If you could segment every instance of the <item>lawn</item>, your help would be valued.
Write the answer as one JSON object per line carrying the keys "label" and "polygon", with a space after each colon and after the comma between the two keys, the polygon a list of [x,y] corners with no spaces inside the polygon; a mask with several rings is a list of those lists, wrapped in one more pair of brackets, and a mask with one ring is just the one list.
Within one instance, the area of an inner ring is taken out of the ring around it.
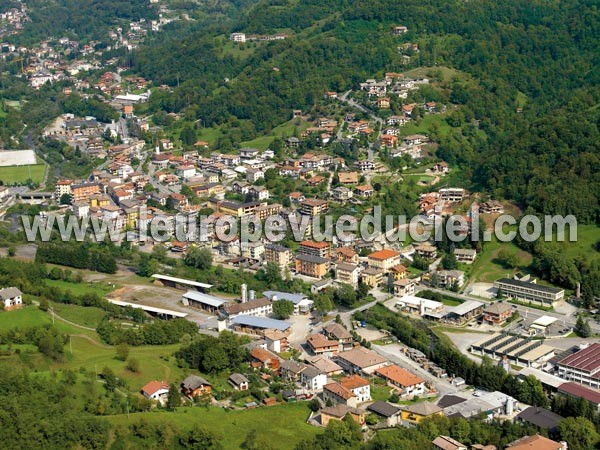
{"label": "lawn", "polygon": [[420,67],[404,72],[406,77],[421,78],[428,78],[431,72],[440,72],[444,81],[451,81],[454,77],[465,80],[469,76],[465,73],[448,67],[442,66],[436,66],[434,67]]}
{"label": "lawn", "polygon": [[450,132],[450,127],[445,120],[445,114],[428,114],[423,117],[414,121],[412,121],[400,128],[402,136],[406,136],[414,134],[428,134],[432,129],[436,129],[439,136],[445,136]]}
{"label": "lawn", "polygon": [[92,293],[95,293],[102,297],[114,290],[114,286],[99,282],[94,283],[88,282],[74,283],[76,282],[69,282],[61,280],[48,280],[45,281],[46,285],[59,288],[63,290],[69,290],[74,295],[79,296]]}
{"label": "lawn", "polygon": [[[531,264],[533,258],[531,254],[520,249],[513,242],[503,243],[494,238],[489,242],[484,242],[484,251],[477,255],[477,259],[469,269],[471,281],[478,282],[493,282],[499,278],[511,276],[517,271],[526,272],[526,268]],[[512,270],[503,266],[497,258],[501,249],[505,249],[518,254],[520,264],[518,270]]]}
{"label": "lawn", "polygon": [[102,319],[107,313],[99,308],[51,302],[51,305],[56,314],[71,322],[87,327],[96,328]]}
{"label": "lawn", "polygon": [[[0,312],[0,329],[7,329],[39,326],[53,323],[52,313],[43,311],[35,306],[29,306],[21,309],[10,311]],[[54,319],[54,326],[61,332],[69,334],[82,334],[90,336],[93,335],[98,340],[96,333],[91,331],[82,329],[78,327],[68,324],[57,319]]]}
{"label": "lawn", "polygon": [[225,449],[240,448],[249,432],[255,429],[258,435],[263,435],[279,449],[293,449],[299,442],[322,432],[322,429],[306,424],[310,411],[305,402],[299,402],[289,404],[258,408],[250,410],[229,411],[219,408],[188,407],[180,408],[174,412],[159,411],[151,413],[114,416],[106,418],[114,423],[125,424],[138,422],[142,418],[150,423],[161,424],[168,422],[185,430],[189,429],[195,425],[200,424],[220,435],[220,441]]}
{"label": "lawn", "polygon": [[[577,241],[573,242],[563,242],[559,244],[563,249],[566,256],[571,257],[584,256],[592,258],[590,259],[600,258],[600,253],[594,249],[594,244],[600,241],[600,227],[593,225],[583,225],[581,224],[577,226]],[[568,233],[565,233],[565,239],[568,239]]]}
{"label": "lawn", "polygon": [[38,164],[29,166],[28,165],[20,166],[10,166],[0,167],[0,180],[7,184],[24,183],[30,178],[35,183],[39,183],[43,180],[45,167],[45,164]]}
{"label": "lawn", "polygon": [[274,139],[276,137],[289,137],[293,135],[295,130],[298,132],[305,130],[309,125],[308,123],[300,119],[294,119],[283,123],[274,128],[273,129],[271,134],[269,135],[258,137],[252,140],[243,142],[239,145],[242,147],[256,148],[260,150],[266,150]]}

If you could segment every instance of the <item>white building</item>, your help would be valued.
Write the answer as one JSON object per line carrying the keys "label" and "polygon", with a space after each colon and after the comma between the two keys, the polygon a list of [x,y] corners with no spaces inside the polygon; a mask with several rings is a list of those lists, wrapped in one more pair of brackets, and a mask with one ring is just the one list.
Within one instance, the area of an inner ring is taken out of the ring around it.
{"label": "white building", "polygon": [[0,301],[2,301],[4,309],[7,310],[14,309],[22,307],[23,303],[22,296],[22,292],[18,288],[14,287],[8,287],[0,290]]}
{"label": "white building", "polygon": [[238,33],[231,33],[229,39],[234,42],[243,43],[247,42],[246,41],[246,37],[245,33],[241,33],[237,32]]}

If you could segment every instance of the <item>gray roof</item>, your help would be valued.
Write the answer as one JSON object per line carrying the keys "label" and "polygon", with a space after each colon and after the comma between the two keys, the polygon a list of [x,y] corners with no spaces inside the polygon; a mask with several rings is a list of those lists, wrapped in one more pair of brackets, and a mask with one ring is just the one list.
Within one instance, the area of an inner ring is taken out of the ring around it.
{"label": "gray roof", "polygon": [[468,300],[463,303],[454,307],[448,309],[448,314],[454,314],[460,316],[464,315],[484,305],[482,302],[472,300]]}
{"label": "gray roof", "polygon": [[229,378],[230,381],[239,386],[243,383],[248,383],[249,381],[243,374],[237,373],[233,373]]}
{"label": "gray roof", "polygon": [[217,308],[226,303],[226,301],[213,296],[201,293],[197,291],[189,291],[182,295],[184,298],[188,299],[208,305]]}
{"label": "gray roof", "polygon": [[445,408],[459,404],[466,401],[466,399],[456,395],[448,394],[440,398],[440,399],[437,403],[438,407]]}
{"label": "gray roof", "polygon": [[524,281],[506,278],[501,278],[496,282],[519,287],[525,287],[538,290],[538,291],[552,294],[556,294],[563,291],[563,289],[542,285],[535,283]]}
{"label": "gray roof", "polygon": [[18,288],[14,287],[7,287],[9,288],[4,288],[0,290],[0,299],[3,300],[10,299],[22,295],[22,293]]}
{"label": "gray roof", "polygon": [[259,328],[268,329],[275,329],[279,330],[284,331],[290,328],[291,324],[287,322],[279,320],[262,317],[258,317],[245,315],[240,315],[232,319],[231,323],[237,325],[241,325]]}
{"label": "gray roof", "polygon": [[295,304],[299,303],[303,300],[307,298],[307,296],[303,294],[299,293],[289,293],[278,291],[272,291],[264,291],[263,294],[266,297],[272,300],[273,297],[276,296],[278,300],[286,300],[290,301]]}
{"label": "gray roof", "polygon": [[302,261],[304,261],[317,264],[323,264],[328,262],[328,259],[323,258],[316,256],[303,254],[299,254],[296,258]]}
{"label": "gray roof", "polygon": [[367,407],[368,410],[373,412],[381,416],[386,417],[390,417],[398,413],[401,409],[398,407],[384,401],[377,401]]}
{"label": "gray roof", "polygon": [[555,429],[563,418],[563,417],[549,410],[539,407],[533,407],[533,406],[526,409],[517,415],[516,419],[524,421],[545,429],[550,430]]}
{"label": "gray roof", "polygon": [[189,376],[183,380],[182,384],[181,384],[185,389],[194,390],[201,386],[211,386],[211,383],[199,376],[195,375],[191,375]]}
{"label": "gray roof", "polygon": [[305,369],[302,371],[302,375],[307,377],[308,378],[314,378],[322,374],[320,370],[313,366],[307,365]]}

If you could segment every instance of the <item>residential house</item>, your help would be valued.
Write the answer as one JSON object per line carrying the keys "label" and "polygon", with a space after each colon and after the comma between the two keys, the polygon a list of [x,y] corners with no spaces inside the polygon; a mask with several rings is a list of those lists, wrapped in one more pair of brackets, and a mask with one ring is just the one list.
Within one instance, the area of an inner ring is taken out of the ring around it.
{"label": "residential house", "polygon": [[328,210],[329,206],[327,201],[319,199],[306,199],[300,202],[300,213],[304,215],[315,216],[321,214],[325,214]]}
{"label": "residential house", "polygon": [[354,188],[354,194],[358,197],[365,198],[369,198],[373,196],[375,192],[375,191],[372,186],[368,185],[362,185]]}
{"label": "residential house", "polygon": [[426,391],[425,380],[402,368],[394,364],[388,366],[382,367],[375,371],[376,374],[386,380],[389,385],[400,390],[400,395],[403,397],[411,397],[424,395]]}
{"label": "residential house", "polygon": [[403,409],[401,413],[401,421],[403,425],[408,427],[415,426],[421,421],[426,418],[443,415],[442,409],[438,406],[429,402],[425,401],[410,405]]}
{"label": "residential house", "polygon": [[277,353],[285,352],[288,348],[288,343],[289,331],[285,331],[272,329],[268,329],[264,331],[263,336],[267,344],[267,349]]}
{"label": "residential house", "polygon": [[469,450],[468,447],[456,440],[448,436],[439,435],[441,436],[436,437],[432,442],[435,450]]}
{"label": "residential house", "polygon": [[433,173],[445,174],[449,172],[449,164],[443,161],[438,163],[436,163],[432,168]]}
{"label": "residential house", "polygon": [[2,301],[3,309],[5,310],[9,310],[21,308],[23,306],[23,302],[22,298],[23,294],[18,288],[14,287],[8,287],[0,290],[0,301]]}
{"label": "residential house", "polygon": [[166,405],[169,388],[170,390],[169,384],[164,381],[151,381],[144,386],[141,390],[142,395],[148,399],[153,400],[158,402],[162,405]]}
{"label": "residential house", "polygon": [[530,406],[519,413],[515,418],[515,422],[527,423],[552,432],[556,432],[560,423],[565,418],[547,409],[539,407]]}
{"label": "residential house", "polygon": [[288,266],[292,259],[292,253],[290,249],[286,247],[276,244],[267,244],[265,247],[265,258],[266,262],[275,263],[281,270]]}
{"label": "residential house", "polygon": [[331,340],[322,334],[317,333],[310,335],[307,339],[307,344],[311,350],[314,355],[321,355],[329,357],[337,355],[340,345],[337,340]]}
{"label": "residential house", "polygon": [[348,247],[340,247],[335,250],[335,257],[338,262],[348,263],[353,264],[358,264],[359,260],[359,255],[352,249]]}
{"label": "residential house", "polygon": [[359,177],[357,172],[339,172],[338,174],[339,182],[342,184],[357,184],[359,180]]}
{"label": "residential house", "polygon": [[309,255],[301,254],[296,257],[296,273],[316,278],[321,278],[326,275],[328,268],[328,260],[324,258]]}
{"label": "residential house", "polygon": [[358,375],[354,374],[340,379],[339,383],[345,388],[351,392],[356,396],[358,403],[362,403],[371,400],[370,389],[370,384],[368,380]]}
{"label": "residential house", "polygon": [[410,295],[414,295],[415,291],[416,284],[413,280],[406,278],[402,278],[404,279],[397,280],[393,282],[394,290],[394,295],[399,297]]}
{"label": "residential house", "polygon": [[384,424],[385,426],[390,428],[399,425],[400,421],[401,413],[401,409],[396,406],[384,401],[376,401],[368,406],[367,410],[376,415],[380,418],[380,424]]}
{"label": "residential house", "polygon": [[465,189],[459,188],[444,188],[439,190],[440,198],[442,200],[449,203],[457,203],[461,202],[466,198],[467,194]]}
{"label": "residential house", "polygon": [[259,368],[269,369],[274,371],[279,370],[280,366],[280,361],[279,357],[267,349],[263,349],[259,347],[255,347],[251,352],[252,361],[251,365],[255,368]]}
{"label": "residential house", "polygon": [[385,273],[389,272],[390,268],[400,264],[400,253],[389,249],[385,249],[369,254],[368,257],[368,264],[370,268],[379,269]]}
{"label": "residential house", "polygon": [[280,375],[282,379],[288,381],[295,382],[300,380],[300,375],[308,366],[304,363],[292,360],[282,360],[280,366]]}
{"label": "residential house", "polygon": [[306,358],[307,363],[321,372],[328,376],[331,376],[339,374],[343,372],[343,368],[337,364],[332,360],[323,356],[319,355],[317,356],[310,356]]}
{"label": "residential house", "polygon": [[309,365],[300,373],[300,382],[304,388],[308,389],[314,392],[322,392],[323,388],[327,383],[327,375],[320,370],[313,366]]}
{"label": "residential house", "polygon": [[510,443],[507,445],[506,450],[529,450],[533,449],[538,450],[567,450],[568,446],[566,442],[557,442],[540,435],[536,435],[534,436],[526,436]]}
{"label": "residential house", "polygon": [[331,323],[323,328],[323,333],[330,339],[338,341],[342,348],[342,350],[347,350],[352,349],[353,345],[353,338],[351,334],[341,324],[335,323]]}
{"label": "residential house", "polygon": [[206,395],[210,395],[212,391],[212,385],[208,381],[201,377],[196,375],[191,375],[185,378],[181,384],[182,393],[186,396],[192,398],[198,396]]}
{"label": "residential house", "polygon": [[335,272],[336,280],[341,283],[349,284],[356,288],[358,284],[359,280],[360,269],[358,265],[354,264],[344,263],[339,263],[336,265]]}
{"label": "residential house", "polygon": [[380,285],[383,281],[383,271],[380,269],[370,267],[365,269],[360,272],[360,281],[364,284],[370,287],[376,287]]}
{"label": "residential house", "polygon": [[320,417],[320,421],[322,426],[326,427],[331,420],[343,420],[346,416],[350,415],[355,422],[360,425],[364,425],[365,421],[365,411],[361,409],[350,407],[342,404],[339,404],[321,409]]}
{"label": "residential house", "polygon": [[356,408],[358,403],[357,398],[351,391],[347,389],[337,382],[333,382],[323,386],[323,399],[326,403],[329,402],[333,405],[339,405],[339,404]]}
{"label": "residential house", "polygon": [[248,169],[246,172],[246,178],[248,182],[253,183],[254,183],[260,179],[264,178],[264,171],[261,169]]}
{"label": "residential house", "polygon": [[339,186],[331,191],[332,198],[337,201],[346,201],[352,198],[353,196],[353,192],[352,190],[348,188],[343,186]]}
{"label": "residential house", "polygon": [[486,308],[484,310],[483,321],[491,325],[501,325],[513,315],[514,309],[511,304],[502,302],[496,302],[491,304]]}
{"label": "residential house", "polygon": [[464,272],[459,270],[440,270],[434,273],[438,278],[438,286],[442,288],[450,289],[454,286],[462,287],[464,283]]}
{"label": "residential house", "polygon": [[471,264],[475,261],[477,254],[476,250],[474,249],[462,249],[458,248],[454,250],[454,254],[456,257],[458,262],[460,263]]}
{"label": "residential house", "polygon": [[242,391],[248,390],[249,386],[249,380],[242,374],[238,373],[234,373],[228,377],[228,382],[235,390]]}
{"label": "residential house", "polygon": [[486,202],[482,202],[479,206],[479,212],[482,214],[504,214],[504,209],[503,204],[498,201],[494,200],[490,200]]}
{"label": "residential house", "polygon": [[361,347],[356,348],[348,351],[342,352],[337,355],[336,360],[342,367],[350,373],[355,373],[359,374],[372,375],[376,370],[389,364],[388,360],[371,350]]}
{"label": "residential house", "polygon": [[300,242],[298,249],[298,253],[303,255],[307,255],[314,256],[322,258],[329,258],[330,254],[330,246],[328,242],[318,242],[307,240]]}
{"label": "residential house", "polygon": [[273,311],[272,304],[270,300],[264,297],[245,301],[246,302],[234,303],[226,303],[221,306],[222,312],[230,319],[231,319],[239,315],[261,317],[269,316]]}
{"label": "residential house", "polygon": [[299,203],[305,200],[305,197],[303,193],[301,192],[295,191],[291,193],[290,192],[289,197],[290,201],[292,204],[297,203]]}
{"label": "residential house", "polygon": [[418,245],[414,247],[416,253],[420,256],[427,259],[435,259],[437,255],[437,248],[433,245],[427,242]]}

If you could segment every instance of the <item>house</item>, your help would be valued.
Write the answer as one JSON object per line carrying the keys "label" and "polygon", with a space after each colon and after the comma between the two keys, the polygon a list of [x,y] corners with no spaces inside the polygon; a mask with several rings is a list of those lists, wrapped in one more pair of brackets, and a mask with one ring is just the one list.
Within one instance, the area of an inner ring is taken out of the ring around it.
{"label": "house", "polygon": [[442,200],[449,203],[458,203],[464,200],[467,196],[465,189],[459,188],[444,188],[439,190],[440,198]]}
{"label": "house", "polygon": [[306,199],[300,202],[300,213],[304,215],[315,216],[321,214],[325,214],[328,210],[328,202],[324,200],[318,199]]}
{"label": "house", "polygon": [[168,394],[169,390],[169,384],[164,381],[151,381],[144,386],[141,390],[142,395],[148,399],[153,400],[158,402],[162,405],[166,404]]}
{"label": "house", "polygon": [[254,183],[260,179],[264,179],[264,171],[261,169],[253,169],[251,168],[246,171],[246,178],[248,182],[253,183]]}
{"label": "house", "polygon": [[389,403],[384,401],[376,401],[367,407],[367,410],[371,412],[381,418],[380,423],[382,423],[386,426],[391,428],[396,426],[399,424],[401,415],[401,410],[400,408]]}
{"label": "house", "polygon": [[448,163],[441,161],[443,162],[436,163],[432,168],[433,173],[445,174],[449,172],[449,167]]}
{"label": "house", "polygon": [[249,386],[249,380],[243,375],[239,373],[234,373],[228,377],[228,382],[235,390],[242,391],[248,390]]}
{"label": "house", "polygon": [[339,172],[338,174],[339,182],[342,184],[357,184],[359,180],[358,173],[356,172]]}
{"label": "house", "polygon": [[404,34],[408,32],[408,28],[405,26],[394,26],[391,31],[394,36],[399,36]]}
{"label": "house", "polygon": [[201,377],[196,375],[191,375],[185,378],[181,384],[181,389],[183,394],[191,398],[198,396],[206,395],[210,395],[212,391],[212,385],[208,381]]}
{"label": "house", "polygon": [[339,383],[345,388],[352,392],[356,396],[358,403],[366,402],[371,400],[370,391],[370,384],[368,380],[358,375],[354,374],[340,379]]}
{"label": "house", "polygon": [[281,270],[288,266],[292,259],[292,254],[290,249],[286,247],[276,244],[269,244],[265,246],[265,258],[266,262],[275,263]]}
{"label": "house", "polygon": [[394,295],[399,297],[410,295],[414,295],[416,283],[412,279],[404,278],[399,280],[394,281],[393,285],[394,287]]}
{"label": "house", "polygon": [[490,200],[479,205],[479,212],[482,214],[504,214],[504,209],[503,204],[498,201],[494,200]]}
{"label": "house", "polygon": [[291,203],[299,203],[305,200],[305,197],[303,193],[301,192],[295,191],[289,194],[289,198]]}
{"label": "house", "polygon": [[279,370],[280,366],[280,361],[279,357],[270,351],[259,347],[255,347],[251,352],[252,361],[251,365],[255,368],[260,368],[269,369],[274,371]]}
{"label": "house", "polygon": [[510,443],[507,445],[506,450],[529,450],[533,449],[538,450],[567,450],[568,447],[566,442],[557,442],[540,435],[536,435],[534,436],[526,436]]}
{"label": "house", "polygon": [[383,271],[380,269],[370,267],[365,269],[360,272],[360,281],[364,284],[370,287],[376,287],[383,282]]}
{"label": "house", "polygon": [[300,254],[315,256],[322,258],[328,258],[330,255],[329,250],[330,246],[328,242],[318,242],[306,240],[299,243],[298,252]]}
{"label": "house", "polygon": [[394,135],[388,134],[384,134],[381,138],[381,144],[387,147],[395,148],[398,144],[398,137]]}
{"label": "house", "polygon": [[346,201],[352,198],[353,196],[353,192],[352,190],[348,188],[343,186],[340,186],[336,188],[331,192],[332,198],[338,201]]}
{"label": "house", "polygon": [[307,344],[311,350],[314,355],[334,356],[338,353],[339,349],[339,342],[336,340],[331,340],[322,334],[312,334],[307,339]]}
{"label": "house", "polygon": [[4,310],[9,310],[21,308],[23,306],[23,302],[22,298],[23,294],[18,288],[14,287],[8,287],[0,290],[0,301],[2,301],[2,305]]}
{"label": "house", "polygon": [[421,421],[426,418],[441,415],[443,414],[442,409],[438,406],[430,402],[424,401],[406,407],[401,413],[401,420],[403,425],[408,427],[415,426]]}
{"label": "house", "polygon": [[382,367],[376,370],[375,373],[386,381],[391,386],[400,390],[401,396],[406,397],[410,397],[423,395],[426,391],[425,380],[402,368],[394,364],[388,366]]}
{"label": "house", "polygon": [[358,254],[352,249],[348,247],[340,247],[335,250],[335,257],[337,261],[341,262],[354,264],[358,264],[359,260]]}
{"label": "house", "polygon": [[468,450],[468,447],[452,438],[448,436],[441,435],[435,438],[432,442],[433,446],[435,450]]}
{"label": "house", "polygon": [[425,242],[414,247],[416,253],[420,256],[427,259],[432,259],[436,258],[437,254],[437,248],[433,245],[427,242]]}
{"label": "house", "polygon": [[365,421],[365,411],[361,409],[350,407],[340,404],[332,406],[323,408],[320,415],[320,421],[322,426],[326,427],[331,420],[340,420],[344,419],[348,415],[350,415],[354,421],[360,425],[364,425]]}
{"label": "house", "polygon": [[514,309],[511,304],[502,302],[495,302],[490,305],[484,309],[483,321],[491,325],[501,325],[513,315]]}
{"label": "house", "polygon": [[321,278],[326,275],[328,268],[328,260],[324,258],[309,255],[301,254],[296,257],[296,272],[303,275],[316,278]]}
{"label": "house", "polygon": [[351,407],[356,408],[358,403],[356,395],[355,395],[350,391],[337,382],[333,382],[323,386],[323,399],[326,403],[329,402],[333,405],[343,405]]}
{"label": "house", "polygon": [[318,356],[311,356],[306,358],[307,363],[311,366],[314,367],[322,373],[328,376],[336,375],[343,372],[343,368],[337,364],[332,360],[326,357],[320,355]]}
{"label": "house", "polygon": [[300,375],[308,366],[304,363],[292,360],[283,360],[280,365],[280,374],[281,378],[285,380],[294,382],[300,380]]}
{"label": "house", "polygon": [[370,268],[374,268],[382,270],[384,272],[388,272],[390,269],[392,267],[400,264],[400,253],[389,249],[385,249],[369,254],[368,257],[368,264]]}
{"label": "house", "polygon": [[245,33],[235,32],[237,33],[231,33],[229,37],[229,40],[237,43],[245,43],[246,41],[246,37]]}
{"label": "house", "polygon": [[272,329],[268,329],[264,331],[263,336],[266,341],[268,349],[274,352],[279,353],[286,351],[288,347],[288,343],[289,331],[285,331]]}
{"label": "house", "polygon": [[377,107],[380,109],[389,109],[390,107],[390,99],[387,97],[379,97],[377,100]]}
{"label": "house", "polygon": [[337,340],[343,349],[351,349],[353,345],[353,338],[351,334],[341,325],[337,323],[331,323],[323,328],[323,332],[328,338],[333,340]]}
{"label": "house", "polygon": [[438,279],[438,286],[442,288],[450,289],[454,286],[461,287],[464,283],[464,278],[465,272],[458,270],[440,270],[434,273]]}
{"label": "house", "polygon": [[515,421],[534,425],[538,427],[552,432],[557,430],[559,423],[565,418],[551,411],[544,408],[531,406],[522,411],[515,417]]}
{"label": "house", "polygon": [[368,185],[362,185],[354,188],[354,194],[358,197],[365,198],[369,198],[374,195],[375,192],[372,186]]}
{"label": "house", "polygon": [[226,303],[221,306],[221,310],[224,315],[230,319],[240,315],[261,317],[265,317],[271,314],[273,310],[271,301],[267,298],[257,298],[238,303],[230,302],[232,303]]}
{"label": "house", "polygon": [[304,388],[308,389],[314,392],[321,392],[325,384],[327,384],[327,375],[320,370],[313,366],[307,366],[300,374],[300,382]]}
{"label": "house", "polygon": [[388,364],[388,360],[371,350],[361,347],[357,347],[357,348],[347,351],[339,353],[336,359],[341,366],[350,373],[355,373],[360,374],[371,375],[378,369]]}
{"label": "house", "polygon": [[477,254],[477,253],[475,249],[458,249],[458,248],[454,250],[454,254],[456,258],[459,263],[471,264],[475,261]]}

